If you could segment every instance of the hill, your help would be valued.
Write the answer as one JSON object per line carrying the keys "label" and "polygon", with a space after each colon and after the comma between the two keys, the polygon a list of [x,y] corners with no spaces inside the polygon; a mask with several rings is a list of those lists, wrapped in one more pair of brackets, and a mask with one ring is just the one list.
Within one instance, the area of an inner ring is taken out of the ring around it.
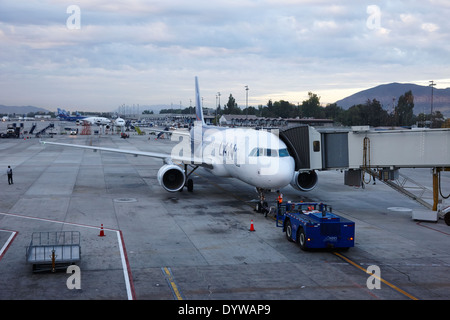
{"label": "hill", "polygon": [[11,115],[12,114],[21,115],[26,114],[32,112],[36,113],[37,112],[50,112],[50,111],[43,108],[31,106],[8,106],[0,105],[0,114],[7,114]]}
{"label": "hill", "polygon": [[[379,101],[385,110],[392,111],[393,102],[393,98],[395,98],[394,105],[395,106],[399,97],[409,90],[411,90],[414,97],[414,114],[418,115],[421,113],[429,114],[431,110],[431,88],[428,86],[422,86],[414,84],[391,83],[381,85],[365,90],[359,92],[336,102],[337,105],[345,109],[347,109],[354,105],[360,104],[364,104],[367,100],[371,100],[375,99]],[[447,117],[450,117],[450,88],[442,89],[438,89],[434,88],[433,99],[433,111],[439,111]]]}

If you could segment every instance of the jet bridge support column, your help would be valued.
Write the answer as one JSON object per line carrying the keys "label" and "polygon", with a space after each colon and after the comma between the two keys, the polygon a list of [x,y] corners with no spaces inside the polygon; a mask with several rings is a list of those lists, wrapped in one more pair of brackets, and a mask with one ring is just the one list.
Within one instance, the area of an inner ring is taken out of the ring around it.
{"label": "jet bridge support column", "polygon": [[446,167],[440,168],[442,167],[437,167],[433,168],[433,205],[432,210],[437,212],[437,208],[439,199],[439,194],[442,198],[446,199],[450,197],[450,193],[449,195],[443,195],[440,180],[440,173],[443,171],[450,171],[450,167]]}

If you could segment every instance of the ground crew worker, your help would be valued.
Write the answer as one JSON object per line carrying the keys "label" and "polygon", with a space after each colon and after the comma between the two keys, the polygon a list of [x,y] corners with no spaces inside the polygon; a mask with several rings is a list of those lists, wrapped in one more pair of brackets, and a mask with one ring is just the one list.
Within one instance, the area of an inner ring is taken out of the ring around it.
{"label": "ground crew worker", "polygon": [[282,194],[279,190],[277,192],[278,194],[277,201],[279,207],[281,205],[283,201],[283,196]]}
{"label": "ground crew worker", "polygon": [[13,184],[13,179],[12,174],[13,176],[12,169],[9,165],[7,171],[8,181],[9,185]]}

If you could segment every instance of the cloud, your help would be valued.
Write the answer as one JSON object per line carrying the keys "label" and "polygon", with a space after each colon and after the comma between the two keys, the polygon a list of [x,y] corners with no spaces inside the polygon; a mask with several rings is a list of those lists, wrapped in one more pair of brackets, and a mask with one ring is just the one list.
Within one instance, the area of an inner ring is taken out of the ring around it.
{"label": "cloud", "polygon": [[[450,23],[447,18],[450,8],[445,1],[417,2],[359,1],[351,5],[346,1],[322,1],[268,0],[168,1],[140,1],[82,0],[75,2],[80,9],[80,30],[71,30],[65,25],[70,15],[66,11],[69,4],[65,1],[45,1],[5,0],[0,3],[0,104],[31,104],[55,109],[60,106],[70,109],[112,110],[123,104],[182,104],[187,107],[193,99],[193,77],[199,75],[205,105],[214,106],[217,92],[227,97],[231,92],[241,106],[245,103],[245,85],[250,86],[249,103],[254,105],[266,103],[269,97],[300,102],[307,98],[307,91],[316,91],[324,103],[339,100],[345,92],[393,81],[406,82],[433,79],[446,79],[450,69],[447,58],[450,52]],[[373,29],[368,20],[374,12],[380,11]]]}
{"label": "cloud", "polygon": [[429,32],[434,32],[438,30],[439,28],[440,27],[433,23],[422,23],[421,26],[422,29]]}

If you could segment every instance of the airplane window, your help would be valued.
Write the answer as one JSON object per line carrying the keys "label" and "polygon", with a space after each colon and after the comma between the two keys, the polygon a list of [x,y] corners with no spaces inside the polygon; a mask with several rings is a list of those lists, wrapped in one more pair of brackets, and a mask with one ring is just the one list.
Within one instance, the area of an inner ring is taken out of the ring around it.
{"label": "airplane window", "polygon": [[257,157],[261,156],[270,157],[289,157],[289,151],[288,153],[287,149],[278,149],[280,150],[275,149],[255,148],[250,152],[251,153],[247,156],[252,157]]}
{"label": "airplane window", "polygon": [[251,157],[256,157],[263,156],[267,154],[267,149],[259,148],[254,148],[249,155]]}
{"label": "airplane window", "polygon": [[280,150],[275,149],[255,148],[250,152],[249,157],[257,157],[261,156],[274,157],[289,157],[289,154],[287,149],[278,149]]}
{"label": "airplane window", "polygon": [[287,149],[280,149],[279,152],[279,156],[282,157],[289,157],[289,153]]}
{"label": "airplane window", "polygon": [[259,156],[259,152],[258,148],[254,148],[250,153],[249,156],[252,157]]}

